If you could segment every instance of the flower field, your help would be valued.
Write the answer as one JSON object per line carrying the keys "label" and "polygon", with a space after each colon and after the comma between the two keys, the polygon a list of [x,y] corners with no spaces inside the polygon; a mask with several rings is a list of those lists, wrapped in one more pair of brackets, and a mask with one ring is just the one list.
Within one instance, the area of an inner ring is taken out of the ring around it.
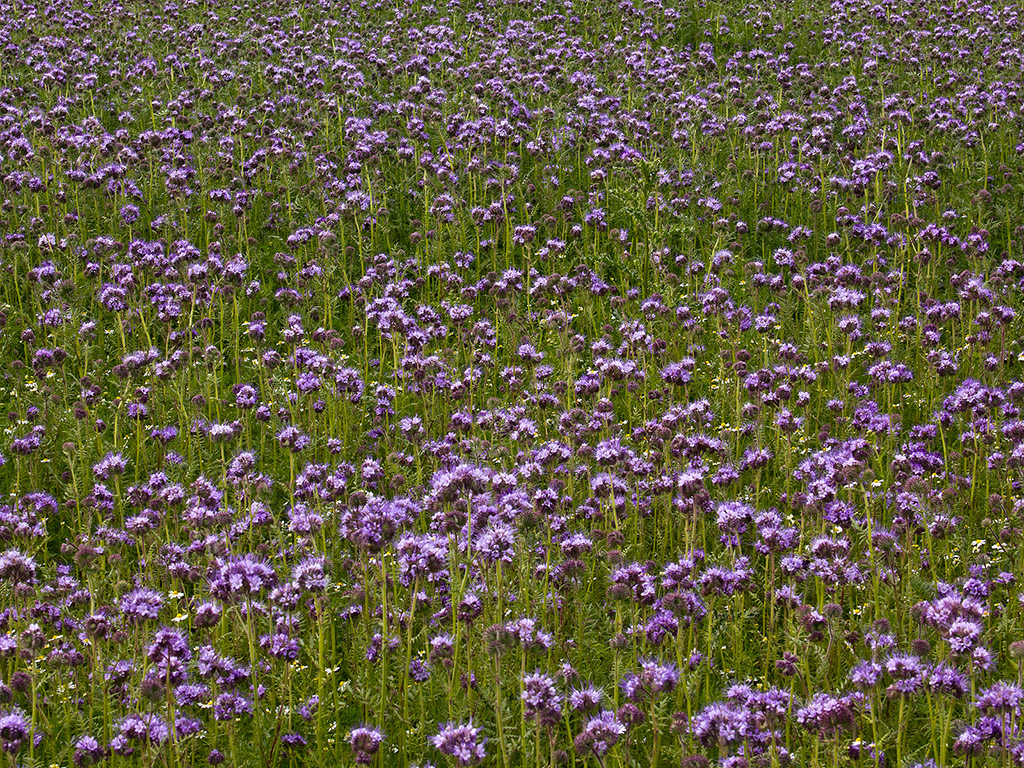
{"label": "flower field", "polygon": [[669,1],[654,0],[179,1],[9,0],[0,7],[0,562],[0,766],[340,766],[948,768],[1024,765],[1024,9],[1006,0]]}

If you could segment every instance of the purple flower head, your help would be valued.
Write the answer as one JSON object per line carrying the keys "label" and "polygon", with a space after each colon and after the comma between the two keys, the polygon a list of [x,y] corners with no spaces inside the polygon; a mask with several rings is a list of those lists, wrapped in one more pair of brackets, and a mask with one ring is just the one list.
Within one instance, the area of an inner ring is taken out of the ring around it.
{"label": "purple flower head", "polygon": [[656,581],[654,576],[649,573],[646,565],[639,563],[631,563],[615,569],[610,577],[613,587],[609,589],[609,594],[616,594],[620,593],[646,606],[654,603],[656,595]]}
{"label": "purple flower head", "polygon": [[463,724],[455,723],[449,723],[442,725],[437,735],[430,738],[431,742],[441,753],[455,758],[459,766],[470,766],[479,764],[484,759],[486,738],[479,740],[481,728],[475,725],[471,721]]}
{"label": "purple flower head", "polygon": [[34,558],[24,554],[16,549],[9,549],[0,555],[0,580],[12,582],[16,584],[35,584],[37,565]]}
{"label": "purple flower head", "polygon": [[100,746],[99,742],[93,737],[88,735],[80,736],[75,742],[74,747],[73,762],[77,768],[83,768],[102,761],[106,756],[106,750]]}
{"label": "purple flower head", "polygon": [[129,203],[128,205],[122,206],[120,210],[120,216],[123,224],[127,226],[132,224],[138,220],[140,213],[139,208]]}
{"label": "purple flower head", "polygon": [[516,550],[516,538],[515,529],[509,524],[498,521],[493,523],[477,536],[473,548],[477,555],[486,561],[493,563],[500,562],[508,564],[514,562]]}
{"label": "purple flower head", "polygon": [[600,705],[605,695],[602,690],[591,685],[589,685],[583,688],[571,690],[569,697],[569,705],[573,711],[580,712],[586,714],[596,710]]}
{"label": "purple flower head", "polygon": [[297,640],[296,640],[286,633],[279,632],[268,635],[261,635],[259,639],[259,646],[268,653],[271,657],[293,661],[297,660],[300,654],[300,646]]}
{"label": "purple flower head", "polygon": [[987,743],[995,739],[1000,739],[1003,734],[1002,724],[999,719],[990,717],[981,717],[972,725],[967,726],[955,740],[953,746],[954,753],[963,755],[976,756],[983,754],[986,749]]}
{"label": "purple flower head", "polygon": [[620,681],[619,685],[625,697],[631,701],[642,701],[646,696],[646,691],[641,677],[635,673],[629,672]]}
{"label": "purple flower head", "polygon": [[524,649],[537,651],[548,650],[554,645],[554,636],[538,628],[536,619],[528,617],[523,617],[506,623],[505,628],[511,635],[514,641],[520,643]]}
{"label": "purple flower head", "polygon": [[298,502],[289,510],[288,517],[289,519],[288,530],[294,533],[305,534],[313,534],[319,531],[324,522],[323,516],[318,512],[308,507],[306,503],[302,502]]}
{"label": "purple flower head", "polygon": [[195,608],[194,625],[198,628],[207,628],[215,626],[220,620],[223,610],[216,602],[203,602]]}
{"label": "purple flower head", "polygon": [[616,715],[620,723],[624,725],[628,730],[644,722],[646,716],[643,710],[633,703],[627,703],[618,708]]}
{"label": "purple flower head", "polygon": [[311,439],[297,428],[293,426],[287,426],[280,431],[277,436],[278,441],[281,447],[287,449],[292,453],[299,453],[311,444]]}
{"label": "purple flower head", "polygon": [[752,692],[746,703],[747,710],[755,715],[759,725],[765,722],[772,724],[782,723],[789,715],[792,699],[788,691],[772,686],[767,691]]}
{"label": "purple flower head", "polygon": [[188,706],[197,705],[210,698],[210,687],[204,684],[195,684],[185,683],[174,688],[174,696],[179,705],[184,706]]}
{"label": "purple flower head", "polygon": [[995,659],[993,653],[983,646],[979,646],[974,648],[971,654],[971,664],[973,669],[979,672],[986,672],[991,670],[995,664]]}
{"label": "purple flower head", "polygon": [[190,717],[178,717],[175,724],[176,735],[180,738],[202,733],[205,729],[202,721],[198,719]]}
{"label": "purple flower head", "polygon": [[425,682],[430,679],[431,671],[429,664],[419,659],[411,659],[409,665],[409,676],[412,681],[419,683]]}
{"label": "purple flower head", "polygon": [[30,732],[30,723],[25,713],[18,709],[0,712],[0,747],[7,753],[14,754],[19,750]]}
{"label": "purple flower head", "polygon": [[936,665],[928,674],[926,685],[932,692],[945,694],[959,698],[964,696],[969,689],[970,685],[967,675],[944,662]]}
{"label": "purple flower head", "polygon": [[443,503],[453,501],[463,492],[467,491],[475,493],[480,493],[486,490],[490,483],[491,473],[490,471],[472,464],[462,463],[449,470],[442,470],[435,472],[431,480],[431,487],[430,500]]}
{"label": "purple flower head", "polygon": [[590,537],[582,533],[576,532],[569,535],[563,538],[559,545],[564,556],[568,558],[574,558],[591,551],[593,547],[593,542]]}
{"label": "purple flower head", "polygon": [[240,384],[234,389],[235,401],[236,406],[241,409],[246,410],[253,408],[259,403],[259,393],[257,389],[250,384]]}
{"label": "purple flower head", "polygon": [[117,727],[119,733],[111,742],[111,749],[118,754],[130,754],[133,742],[150,743],[156,745],[162,744],[167,738],[169,734],[169,729],[166,722],[160,717],[152,713],[145,714],[131,714],[122,719]]}
{"label": "purple flower head", "polygon": [[521,695],[525,705],[525,712],[527,716],[534,717],[543,724],[551,725],[557,723],[561,715],[561,706],[563,698],[556,690],[554,678],[538,671],[523,677],[523,690]]}
{"label": "purple flower head", "polygon": [[1024,689],[1013,683],[998,680],[995,684],[979,692],[975,701],[975,705],[983,714],[991,716],[1001,716],[1010,714],[1020,715],[1020,703],[1024,700]]}
{"label": "purple flower head", "polygon": [[615,713],[609,710],[604,710],[589,720],[581,731],[574,739],[574,746],[577,753],[583,756],[591,753],[600,757],[606,754],[626,732],[626,726],[619,721]]}
{"label": "purple flower head", "polygon": [[328,587],[327,562],[325,557],[311,555],[305,558],[292,568],[292,577],[295,584],[301,589],[313,592],[323,592]]}
{"label": "purple flower head", "polygon": [[646,689],[654,696],[673,691],[679,683],[679,670],[673,663],[664,664],[653,659],[640,661],[641,671],[640,676]]}
{"label": "purple flower head", "polygon": [[226,692],[219,695],[214,702],[214,719],[218,721],[228,721],[240,717],[252,715],[253,707],[252,702],[244,697],[234,693]]}
{"label": "purple flower head", "polygon": [[443,633],[430,639],[430,657],[432,661],[437,660],[443,661],[452,657],[454,652],[454,643],[450,634]]}
{"label": "purple flower head", "polygon": [[860,661],[850,670],[849,677],[854,686],[861,690],[866,690],[874,687],[880,680],[882,673],[882,668],[880,664],[870,661]]}
{"label": "purple flower head", "polygon": [[122,475],[125,471],[127,467],[127,463],[120,453],[109,452],[101,461],[93,465],[93,471],[96,477],[102,480],[106,480],[113,475]]}
{"label": "purple flower head", "polygon": [[277,582],[276,573],[266,561],[251,554],[223,558],[217,558],[209,576],[209,589],[212,596],[227,602],[257,595],[261,592],[274,586]]}
{"label": "purple flower head", "polygon": [[448,572],[448,556],[449,552],[446,539],[440,536],[427,534],[423,535],[408,533],[400,538],[395,546],[395,551],[399,565],[399,580],[402,585],[408,587],[418,580],[433,582],[442,581]]}
{"label": "purple flower head", "polygon": [[146,588],[138,588],[125,594],[119,601],[119,607],[123,615],[130,620],[137,621],[157,619],[164,604],[164,598],[162,594],[154,590]]}
{"label": "purple flower head", "polygon": [[314,372],[308,371],[299,375],[296,381],[296,387],[301,393],[305,394],[317,391],[321,388],[322,384],[320,378]]}
{"label": "purple flower head", "polygon": [[153,641],[147,650],[147,657],[153,665],[161,680],[165,681],[169,678],[174,682],[179,682],[185,679],[186,673],[185,666],[192,656],[185,633],[177,628],[164,627],[156,631]]}
{"label": "purple flower head", "polygon": [[297,750],[307,746],[307,740],[297,732],[290,732],[281,736],[281,742],[284,747],[289,750]]}
{"label": "purple flower head", "polygon": [[755,510],[742,502],[730,501],[718,502],[716,509],[716,521],[719,528],[723,533],[742,534],[755,517]]}
{"label": "purple flower head", "polygon": [[911,654],[899,653],[889,657],[885,664],[885,672],[893,681],[886,691],[891,695],[916,693],[920,689],[924,682],[925,665],[918,657]]}
{"label": "purple flower head", "polygon": [[977,645],[981,637],[983,629],[980,623],[972,620],[961,618],[955,618],[945,632],[952,653],[956,655],[969,654]]}
{"label": "purple flower head", "polygon": [[387,499],[371,495],[362,506],[347,510],[342,514],[338,529],[340,534],[357,546],[370,552],[379,552],[392,540],[402,527],[408,524],[418,513],[419,509],[416,503],[408,499]]}
{"label": "purple flower head", "polygon": [[692,380],[692,373],[695,362],[691,357],[680,361],[670,363],[661,369],[661,378],[668,384],[679,386],[687,384]]}
{"label": "purple flower head", "polygon": [[655,660],[641,660],[641,673],[629,673],[620,681],[620,686],[627,699],[634,702],[638,702],[674,690],[679,680],[679,670],[672,664],[662,664]]}
{"label": "purple flower head", "polygon": [[174,440],[179,434],[178,428],[172,425],[161,427],[154,427],[150,432],[150,437],[163,445],[167,444]]}
{"label": "purple flower head", "polygon": [[692,718],[691,732],[701,744],[707,747],[717,746],[724,747],[742,742],[752,732],[752,724],[748,715],[744,710],[732,703],[722,702],[713,702]]}
{"label": "purple flower head", "polygon": [[353,729],[350,734],[350,745],[355,755],[356,764],[372,764],[374,756],[378,751],[385,738],[384,734],[378,729],[366,726],[360,726]]}
{"label": "purple flower head", "polygon": [[796,712],[796,721],[802,726],[824,738],[853,726],[856,720],[856,712],[864,697],[858,693],[847,694],[842,696],[834,696],[824,693],[816,693],[807,704]]}

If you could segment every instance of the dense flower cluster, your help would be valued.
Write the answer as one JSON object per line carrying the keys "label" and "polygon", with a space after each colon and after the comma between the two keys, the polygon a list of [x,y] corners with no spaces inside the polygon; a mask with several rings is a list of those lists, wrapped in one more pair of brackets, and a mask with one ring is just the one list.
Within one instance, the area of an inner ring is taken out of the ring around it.
{"label": "dense flower cluster", "polygon": [[1024,18],[1015,3],[836,0],[831,3],[497,0],[379,4],[341,0],[170,0],[160,3],[20,1],[0,9],[0,401],[8,422],[0,442],[0,750],[11,765],[497,765],[876,766],[1024,765],[1024,547],[1024,215]]}

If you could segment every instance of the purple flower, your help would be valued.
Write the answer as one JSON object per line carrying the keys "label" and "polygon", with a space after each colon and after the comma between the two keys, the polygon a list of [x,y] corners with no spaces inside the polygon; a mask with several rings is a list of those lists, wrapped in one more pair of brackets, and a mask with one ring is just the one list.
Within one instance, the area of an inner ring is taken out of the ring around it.
{"label": "purple flower", "polygon": [[416,516],[419,506],[407,499],[388,500],[377,496],[372,496],[361,507],[347,510],[342,514],[338,529],[340,534],[357,546],[372,552],[379,552],[387,543],[391,541],[400,529]]}
{"label": "purple flower", "polygon": [[259,401],[259,394],[257,389],[253,386],[249,384],[240,384],[234,389],[235,403],[238,408],[245,410],[251,409],[257,405]]}
{"label": "purple flower", "polygon": [[232,720],[238,717],[243,716],[251,715],[253,706],[249,700],[241,696],[234,693],[227,692],[219,695],[214,702],[214,718],[218,721],[225,721]]}
{"label": "purple flower", "polygon": [[16,549],[9,549],[0,555],[0,580],[13,582],[17,584],[35,584],[37,565],[35,561],[31,556],[25,555]]}
{"label": "purple flower", "polygon": [[174,696],[179,705],[186,706],[197,705],[206,700],[210,697],[210,687],[204,684],[191,684],[187,683],[177,686],[174,690]]}
{"label": "purple flower", "polygon": [[539,629],[535,619],[528,617],[524,617],[507,623],[504,628],[511,633],[513,640],[521,644],[525,650],[549,650],[554,644],[554,638],[551,634]]}
{"label": "purple flower", "polygon": [[292,576],[294,583],[301,589],[313,592],[322,592],[327,589],[328,584],[327,567],[327,562],[324,557],[311,555],[305,558],[293,567]]}
{"label": "purple flower", "polygon": [[620,737],[626,734],[626,726],[618,720],[616,714],[609,710],[604,710],[589,720],[581,731],[574,739],[574,746],[577,753],[583,755],[590,753],[600,757],[606,754],[610,748],[616,744]]}
{"label": "purple flower", "polygon": [[476,537],[473,549],[481,558],[488,562],[512,563],[515,558],[515,529],[510,525],[499,521],[493,523]]}
{"label": "purple flower", "polygon": [[138,207],[131,204],[123,206],[120,210],[120,216],[123,223],[127,226],[133,224],[139,217],[140,212]]}
{"label": "purple flower", "polygon": [[448,633],[443,633],[430,639],[430,657],[431,661],[443,661],[452,657],[454,653],[454,643],[452,638]]}
{"label": "purple flower", "polygon": [[116,453],[110,452],[101,461],[93,465],[92,469],[97,478],[102,480],[106,480],[113,475],[121,475],[126,471],[127,463],[120,453]]}
{"label": "purple flower", "polygon": [[850,670],[849,677],[854,686],[861,690],[866,690],[874,687],[881,678],[882,668],[878,663],[870,661],[860,661]]}
{"label": "purple flower", "polygon": [[315,373],[307,371],[299,375],[296,381],[296,388],[304,394],[317,391],[321,388],[321,380]]}
{"label": "purple flower", "polygon": [[213,602],[203,602],[195,608],[194,625],[199,628],[207,628],[215,626],[220,620],[222,613],[222,608],[217,604]]}
{"label": "purple flower", "polygon": [[119,602],[119,606],[122,613],[126,618],[137,621],[148,619],[157,619],[164,603],[164,598],[162,594],[154,590],[146,588],[138,588],[122,596]]}
{"label": "purple flower", "polygon": [[360,726],[353,729],[350,734],[350,745],[355,755],[355,763],[368,765],[373,762],[373,757],[378,751],[385,738],[384,734],[378,729],[364,726]]}
{"label": "purple flower", "polygon": [[300,644],[286,633],[279,632],[271,635],[261,635],[259,639],[259,646],[268,653],[271,657],[293,661],[297,660],[300,654]]}
{"label": "purple flower", "polygon": [[394,547],[399,566],[399,581],[404,586],[408,586],[421,579],[431,582],[442,580],[448,573],[448,556],[449,552],[446,539],[436,535],[421,535],[409,533],[402,536]]}
{"label": "purple flower", "polygon": [[151,430],[150,435],[153,439],[164,445],[165,445],[174,440],[178,435],[178,428],[172,424],[164,427],[156,427]]}
{"label": "purple flower", "polygon": [[656,660],[642,660],[640,674],[628,673],[619,684],[628,700],[636,702],[674,690],[679,680],[679,672],[674,664],[662,664]]}
{"label": "purple flower", "polygon": [[654,696],[673,691],[679,682],[679,669],[672,663],[663,664],[655,660],[642,660],[640,677],[648,691]]}
{"label": "purple flower", "polygon": [[957,655],[968,654],[974,649],[981,637],[983,629],[979,622],[957,617],[949,626],[945,634],[949,643],[951,652]]}
{"label": "purple flower", "polygon": [[985,715],[995,716],[1012,714],[1020,715],[1020,703],[1024,700],[1024,689],[1013,683],[998,680],[995,684],[979,692],[975,701],[975,706]]}
{"label": "purple flower", "polygon": [[885,662],[885,671],[894,681],[887,689],[888,695],[909,694],[916,693],[924,683],[924,665],[918,657],[911,654],[900,653],[892,656]]}
{"label": "purple flower", "polygon": [[203,732],[205,728],[202,721],[198,719],[190,717],[178,717],[175,724],[176,734],[179,738],[185,737]]}
{"label": "purple flower", "polygon": [[951,695],[958,698],[965,695],[970,686],[968,676],[951,666],[943,662],[935,666],[927,675],[927,687],[933,692]]}
{"label": "purple flower", "polygon": [[754,520],[755,510],[742,502],[730,501],[725,501],[717,503],[716,510],[716,521],[719,528],[723,533],[741,534],[746,531],[748,524]]}
{"label": "purple flower", "polygon": [[283,734],[280,741],[284,747],[289,750],[296,750],[301,748],[307,746],[307,741],[301,734],[294,732]]}
{"label": "purple flower", "polygon": [[293,453],[299,453],[311,444],[311,439],[297,428],[293,426],[287,426],[280,431],[277,436],[278,441],[281,447],[287,449]]}
{"label": "purple flower", "polygon": [[441,726],[439,733],[431,738],[431,742],[441,753],[456,758],[458,766],[470,766],[478,764],[484,759],[486,738],[478,741],[481,728],[470,722],[464,724],[448,723]]}
{"label": "purple flower", "polygon": [[315,533],[320,530],[324,521],[323,517],[319,512],[312,510],[303,502],[297,502],[291,509],[288,514],[289,520],[288,530],[295,533],[308,534]]}
{"label": "purple flower", "polygon": [[554,679],[543,673],[538,671],[524,676],[522,683],[523,687],[521,697],[525,704],[525,712],[527,716],[534,717],[541,723],[545,725],[553,725],[559,721],[561,714],[561,706],[563,698],[556,690]]}
{"label": "purple flower", "polygon": [[411,659],[409,665],[409,676],[412,681],[419,683],[425,682],[430,679],[431,671],[429,664],[417,659]]}
{"label": "purple flower", "polygon": [[855,725],[856,711],[864,698],[860,693],[853,693],[841,696],[834,696],[824,693],[816,693],[806,705],[796,712],[796,722],[824,738]]}
{"label": "purple flower", "polygon": [[85,735],[80,737],[75,741],[74,746],[73,763],[79,768],[83,768],[102,761],[106,756],[106,750],[100,746],[97,740],[93,736]]}
{"label": "purple flower", "polygon": [[700,743],[707,747],[715,746],[723,747],[739,743],[749,735],[752,727],[747,713],[733,704],[725,702],[714,702],[706,707],[693,717],[690,730]]}
{"label": "purple flower", "polygon": [[249,596],[253,596],[275,585],[277,581],[276,573],[265,560],[249,554],[238,556],[232,556],[225,558],[217,558],[209,577],[209,589],[212,596],[225,601],[237,600]]}
{"label": "purple flower", "polygon": [[661,370],[661,377],[666,383],[678,386],[688,384],[692,379],[692,372],[695,362],[691,357],[677,362],[670,363]]}
{"label": "purple flower", "polygon": [[162,681],[166,681],[168,677],[175,682],[181,682],[186,676],[185,664],[192,658],[185,632],[174,628],[164,627],[155,632],[154,640],[147,650],[147,657],[154,666]]}
{"label": "purple flower", "polygon": [[981,755],[985,749],[986,742],[1002,737],[1002,724],[998,719],[990,717],[981,717],[972,725],[967,726],[954,742],[953,749],[954,753],[959,754],[973,756]]}
{"label": "purple flower", "polygon": [[29,734],[30,728],[30,723],[24,712],[19,709],[0,712],[0,747],[7,753],[14,754],[21,748],[22,744]]}
{"label": "purple flower", "polygon": [[131,754],[133,742],[137,742],[145,744],[151,743],[157,746],[167,739],[169,732],[167,724],[163,719],[152,713],[144,714],[131,714],[122,719],[117,727],[119,733],[111,742],[111,749],[115,752],[122,755]]}
{"label": "purple flower", "polygon": [[573,711],[580,712],[585,714],[596,710],[600,705],[604,697],[603,691],[591,685],[589,685],[581,689],[575,689],[570,692],[569,699],[569,705]]}

